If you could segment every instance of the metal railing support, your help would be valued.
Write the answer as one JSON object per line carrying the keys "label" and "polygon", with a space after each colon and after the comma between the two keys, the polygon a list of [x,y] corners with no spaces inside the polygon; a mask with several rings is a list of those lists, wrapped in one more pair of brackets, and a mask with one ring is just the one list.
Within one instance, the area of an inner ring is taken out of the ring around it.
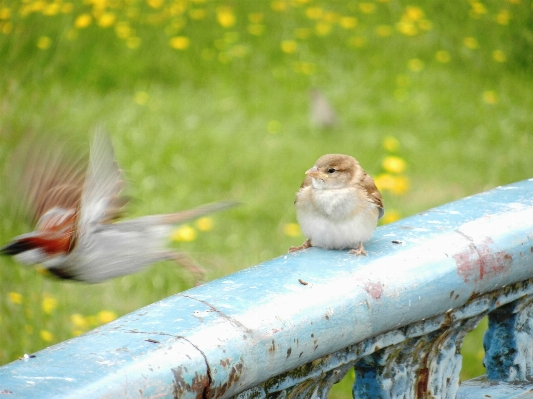
{"label": "metal railing support", "polygon": [[[314,248],[286,255],[173,296],[143,308],[79,337],[48,348],[30,357],[0,367],[0,393],[9,393],[18,398],[116,398],[225,398],[235,396],[242,399],[274,397],[325,398],[330,387],[355,366],[357,376],[353,391],[356,398],[471,398],[477,388],[477,394],[491,390],[492,398],[519,386],[502,383],[495,392],[496,381],[521,381],[522,391],[533,388],[526,382],[532,375],[533,358],[531,304],[533,297],[533,181],[529,180],[502,187],[448,204],[379,228],[366,247],[369,257],[354,256],[345,251],[330,251]],[[489,315],[489,328],[485,338],[487,379],[477,379],[459,387],[460,351],[463,338],[485,315]]]}

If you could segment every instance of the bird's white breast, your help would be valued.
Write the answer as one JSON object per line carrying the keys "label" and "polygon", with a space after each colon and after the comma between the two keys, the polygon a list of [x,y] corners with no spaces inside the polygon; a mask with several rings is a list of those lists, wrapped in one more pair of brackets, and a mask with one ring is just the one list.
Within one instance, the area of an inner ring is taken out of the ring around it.
{"label": "bird's white breast", "polygon": [[359,244],[368,240],[372,235],[376,227],[378,218],[378,210],[375,204],[371,203],[364,195],[360,195],[354,188],[330,189],[314,189],[310,186],[299,191],[296,203],[297,217],[303,234],[310,239],[312,245],[329,249],[357,248]]}

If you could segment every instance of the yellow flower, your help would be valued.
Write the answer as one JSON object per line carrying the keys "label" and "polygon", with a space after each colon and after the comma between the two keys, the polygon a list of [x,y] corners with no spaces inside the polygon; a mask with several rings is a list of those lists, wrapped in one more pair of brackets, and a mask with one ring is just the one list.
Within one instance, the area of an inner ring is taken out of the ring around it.
{"label": "yellow flower", "polygon": [[332,25],[329,23],[321,21],[319,21],[315,26],[315,31],[317,35],[321,36],[325,36],[329,34],[332,28]]}
{"label": "yellow flower", "polygon": [[37,42],[37,46],[38,48],[43,50],[47,49],[51,46],[52,42],[52,41],[49,37],[45,36],[40,36]]}
{"label": "yellow flower", "polygon": [[82,315],[78,313],[73,313],[70,318],[73,325],[78,329],[87,330],[88,328],[88,323],[85,317]]}
{"label": "yellow flower", "polygon": [[424,67],[424,63],[422,60],[418,59],[412,59],[408,61],[408,69],[410,69],[412,71],[417,72],[421,71]]}
{"label": "yellow flower", "polygon": [[386,136],[383,140],[382,144],[385,149],[390,152],[395,152],[399,149],[400,145],[399,141],[394,137],[390,136]]}
{"label": "yellow flower", "polygon": [[132,28],[129,26],[127,22],[120,22],[115,25],[115,33],[119,38],[123,39],[127,39],[127,38],[132,36],[133,32]]}
{"label": "yellow flower", "polygon": [[92,19],[91,15],[87,14],[81,14],[75,19],[74,26],[77,28],[82,29],[87,27],[91,24],[92,20]]}
{"label": "yellow flower", "polygon": [[392,182],[392,186],[390,188],[391,193],[395,195],[401,195],[405,194],[408,190],[410,185],[409,182],[408,178],[404,176],[395,176]]}
{"label": "yellow flower", "polygon": [[386,157],[385,157],[382,163],[383,168],[388,172],[398,174],[404,172],[406,168],[406,162],[402,158],[395,156],[388,156]]}
{"label": "yellow flower", "polygon": [[446,63],[450,61],[451,57],[448,51],[442,50],[440,50],[436,52],[435,57],[437,61],[442,63]]}
{"label": "yellow flower", "polygon": [[296,42],[293,40],[283,40],[281,43],[281,49],[284,53],[291,54],[295,52],[296,52],[298,45],[297,47],[297,42]]}
{"label": "yellow flower", "polygon": [[290,237],[296,237],[301,236],[301,232],[298,223],[288,223],[283,226],[283,230],[284,234]]}
{"label": "yellow flower", "polygon": [[505,9],[503,9],[496,15],[496,19],[495,17],[497,23],[503,25],[508,25],[511,17],[511,15],[509,11]]}
{"label": "yellow flower", "polygon": [[11,18],[11,9],[7,7],[3,7],[5,8],[0,9],[0,19],[3,20],[7,20]]}
{"label": "yellow flower", "polygon": [[329,23],[334,24],[338,22],[340,18],[340,16],[338,13],[334,12],[326,12],[323,18],[324,21]]}
{"label": "yellow flower", "polygon": [[149,98],[149,94],[148,93],[143,91],[138,91],[140,92],[135,93],[134,100],[137,104],[141,105],[145,105],[147,102]]}
{"label": "yellow flower", "polygon": [[387,37],[392,35],[392,28],[388,25],[378,25],[376,28],[376,34],[381,37]]}
{"label": "yellow flower", "polygon": [[49,342],[53,341],[54,337],[52,333],[46,330],[42,330],[41,329],[40,334],[41,337],[44,341]]}
{"label": "yellow flower", "polygon": [[222,6],[224,7],[219,7],[217,10],[217,20],[222,27],[227,28],[232,27],[236,22],[236,18],[232,8],[227,6]]}
{"label": "yellow flower", "polygon": [[275,11],[282,12],[286,10],[287,8],[287,3],[283,0],[275,0],[271,2],[271,8]]}
{"label": "yellow flower", "polygon": [[184,225],[178,228],[172,233],[171,238],[172,241],[181,241],[188,242],[193,241],[195,240],[197,235],[195,229],[187,225]]}
{"label": "yellow flower", "polygon": [[339,24],[342,28],[347,29],[352,29],[356,27],[358,23],[358,22],[357,18],[353,17],[341,17],[339,21]]}
{"label": "yellow flower", "polygon": [[394,176],[388,173],[384,173],[377,176],[374,180],[374,182],[377,187],[380,191],[390,190],[394,183]]}
{"label": "yellow flower", "polygon": [[463,41],[464,45],[469,48],[471,49],[475,49],[479,47],[479,45],[477,39],[473,37],[466,37]]}
{"label": "yellow flower", "polygon": [[417,21],[422,19],[424,17],[424,13],[422,9],[418,7],[414,6],[407,6],[405,11],[403,17],[409,19],[413,21]]}
{"label": "yellow flower", "polygon": [[319,7],[310,7],[306,9],[305,13],[308,19],[318,19],[322,17],[324,13],[323,9]]}
{"label": "yellow flower", "polygon": [[314,63],[304,62],[294,62],[292,66],[294,71],[298,73],[301,73],[305,75],[312,75],[314,74],[316,70],[316,66]]}
{"label": "yellow flower", "polygon": [[163,0],[147,0],[148,5],[153,8],[156,9],[161,8],[161,7],[163,4]]}
{"label": "yellow flower", "polygon": [[487,10],[485,6],[480,2],[475,1],[470,3],[472,8],[471,11],[471,16],[475,17],[479,17],[479,16],[487,13]]}
{"label": "yellow flower", "polygon": [[190,39],[184,36],[177,36],[170,39],[170,46],[175,49],[179,50],[183,50],[187,49],[190,45]]}
{"label": "yellow flower", "polygon": [[492,57],[495,61],[500,62],[505,62],[506,60],[506,56],[504,52],[500,50],[494,50],[492,53]]}
{"label": "yellow flower", "polygon": [[212,218],[208,217],[202,217],[195,222],[195,225],[197,229],[204,232],[212,230],[214,224]]}
{"label": "yellow flower", "polygon": [[115,22],[116,18],[115,14],[107,12],[105,13],[104,13],[99,17],[97,22],[100,27],[106,28],[112,26]]}
{"label": "yellow flower", "polygon": [[15,304],[21,304],[22,302],[22,296],[20,293],[16,292],[9,292],[8,295],[10,301]]}
{"label": "yellow flower", "polygon": [[391,223],[396,221],[400,219],[401,218],[401,214],[398,211],[394,210],[386,210],[384,215],[382,219],[382,223],[385,224]]}
{"label": "yellow flower", "polygon": [[65,14],[68,14],[72,12],[73,8],[73,4],[71,3],[66,3],[61,6],[61,12]]}
{"label": "yellow flower", "polygon": [[418,29],[413,22],[408,20],[404,20],[397,23],[396,26],[397,30],[401,33],[407,36],[414,36],[418,34]]}
{"label": "yellow flower", "polygon": [[42,301],[42,307],[43,311],[47,314],[51,314],[55,309],[57,306],[57,300],[53,297],[49,295],[45,295]]}
{"label": "yellow flower", "polygon": [[50,16],[52,16],[58,14],[60,10],[60,4],[56,3],[50,3],[52,4],[47,4],[42,11],[43,15]]}
{"label": "yellow flower", "polygon": [[376,8],[376,5],[373,3],[368,2],[364,2],[359,4],[359,7],[362,13],[369,14],[374,12]]}
{"label": "yellow flower", "polygon": [[483,92],[482,98],[485,103],[492,105],[498,103],[498,97],[495,91],[491,90],[490,90]]}
{"label": "yellow flower", "polygon": [[117,317],[116,313],[112,311],[106,310],[101,310],[97,315],[98,320],[102,323],[108,323],[116,319]]}
{"label": "yellow flower", "polygon": [[0,24],[0,28],[2,33],[7,34],[11,33],[13,29],[13,25],[12,22],[8,21],[7,21],[2,24]]}

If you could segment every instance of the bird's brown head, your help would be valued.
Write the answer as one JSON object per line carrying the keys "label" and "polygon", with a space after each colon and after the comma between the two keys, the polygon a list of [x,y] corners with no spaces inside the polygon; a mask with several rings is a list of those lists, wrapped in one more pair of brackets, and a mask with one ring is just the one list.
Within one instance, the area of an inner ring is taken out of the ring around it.
{"label": "bird's brown head", "polygon": [[346,187],[351,184],[354,180],[360,177],[362,170],[357,160],[350,156],[339,154],[328,154],[319,158],[313,167],[306,171],[306,175],[311,178],[313,178],[313,185],[317,185],[323,188],[337,188]]}

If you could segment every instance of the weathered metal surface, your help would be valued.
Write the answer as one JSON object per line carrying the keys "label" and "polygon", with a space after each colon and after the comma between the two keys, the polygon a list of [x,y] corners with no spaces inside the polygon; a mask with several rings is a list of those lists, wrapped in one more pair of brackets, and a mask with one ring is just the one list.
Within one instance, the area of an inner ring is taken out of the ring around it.
{"label": "weathered metal surface", "polygon": [[530,296],[520,301],[516,301],[500,308],[489,314],[489,326],[484,337],[485,356],[484,363],[487,369],[487,375],[490,380],[522,381],[533,375],[533,300]]}
{"label": "weathered metal surface", "polygon": [[[408,390],[419,393],[419,386],[436,395],[457,390],[459,350],[463,334],[474,326],[481,315],[531,294],[532,284],[519,282],[533,278],[533,181],[524,181],[455,202],[377,229],[373,239],[366,246],[369,257],[356,257],[345,251],[329,251],[313,248],[284,256],[182,293],[134,312],[87,334],[36,353],[36,357],[14,362],[0,368],[0,388],[22,398],[70,397],[74,398],[137,397],[224,398],[239,394],[240,398],[265,397],[325,397],[331,385],[342,377],[353,363],[372,360],[390,365],[372,369],[385,397],[409,397]],[[419,347],[425,359],[425,369],[407,356],[411,350],[415,356]],[[385,396],[384,382],[395,388]],[[419,381],[413,390],[413,380]]]}
{"label": "weathered metal surface", "polygon": [[461,386],[457,395],[456,399],[529,399],[533,398],[533,382],[529,381],[514,382],[510,383],[508,382],[494,381],[490,380],[485,377],[480,377],[464,382]]}

